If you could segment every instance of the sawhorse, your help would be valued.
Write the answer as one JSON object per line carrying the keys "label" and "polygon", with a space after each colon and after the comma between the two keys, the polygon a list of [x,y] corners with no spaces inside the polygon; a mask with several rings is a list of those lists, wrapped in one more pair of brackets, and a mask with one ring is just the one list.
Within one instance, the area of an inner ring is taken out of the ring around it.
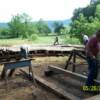
{"label": "sawhorse", "polygon": [[[29,67],[29,75],[31,75],[32,78],[32,82],[34,82],[34,75],[33,75],[33,70],[32,70],[31,61],[32,59],[23,59],[19,61],[6,62],[2,64],[4,65],[3,70],[1,74],[1,79],[5,79],[7,84],[7,70],[10,70],[10,71],[8,75],[10,78],[14,72],[16,68]],[[32,75],[31,75],[32,74]]]}
{"label": "sawhorse", "polygon": [[72,67],[72,72],[75,72],[76,68],[75,64],[76,66],[76,56],[82,57],[81,58],[86,60],[86,58],[85,51],[81,50],[83,51],[75,49],[74,49],[70,52],[70,55],[67,61],[66,62],[65,69],[67,69],[69,64],[70,64],[71,58],[72,60],[73,67],[72,65],[73,69]]}

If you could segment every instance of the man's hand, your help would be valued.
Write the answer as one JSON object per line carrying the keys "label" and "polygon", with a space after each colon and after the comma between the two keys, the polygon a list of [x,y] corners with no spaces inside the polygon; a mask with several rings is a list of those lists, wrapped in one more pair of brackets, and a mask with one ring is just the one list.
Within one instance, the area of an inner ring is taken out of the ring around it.
{"label": "man's hand", "polygon": [[91,57],[92,59],[96,59],[96,57],[92,55]]}

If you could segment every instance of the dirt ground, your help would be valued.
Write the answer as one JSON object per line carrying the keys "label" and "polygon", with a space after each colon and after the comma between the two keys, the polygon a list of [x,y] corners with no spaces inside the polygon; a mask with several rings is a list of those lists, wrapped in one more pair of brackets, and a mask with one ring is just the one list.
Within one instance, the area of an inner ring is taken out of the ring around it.
{"label": "dirt ground", "polygon": [[[13,77],[9,79],[8,80],[8,84],[6,84],[4,80],[2,81],[1,79],[0,84],[0,100],[35,100],[33,94],[32,96],[32,92],[36,90],[37,89],[34,84],[33,84],[21,73],[19,69],[17,69]],[[67,57],[33,57],[36,59],[32,61],[33,68],[34,74],[35,75],[42,77],[44,76],[44,71],[47,69],[48,65],[54,65],[64,68],[66,63],[66,60],[69,58]],[[38,85],[39,92],[37,93],[38,95],[37,100],[65,100],[62,98],[60,98],[56,95],[52,93],[46,89]],[[79,73],[86,75],[87,73],[87,65],[86,65],[81,65],[76,67],[76,72]],[[77,63],[79,63],[83,64],[83,62],[87,63],[83,60],[77,60]],[[68,70],[72,70],[72,66],[70,66],[69,65]],[[23,67],[23,70],[27,70],[25,71],[29,70],[26,68],[25,69]],[[0,70],[1,72],[2,68],[2,66]],[[100,75],[99,76],[100,78]]]}
{"label": "dirt ground", "polygon": [[[8,79],[8,84],[6,84],[4,80],[0,80],[0,100],[35,100],[33,94],[32,96],[32,92],[36,90],[37,92],[37,88],[26,78],[21,73],[19,69],[18,68],[15,72],[14,76],[12,78]],[[38,58],[34,58],[36,59],[32,61],[33,69],[35,75],[42,76],[44,74],[44,70],[46,69],[48,65],[52,64],[56,63],[54,64],[60,65],[61,63],[62,61],[63,63],[63,57],[59,58],[59,60],[56,59],[56,57],[52,58],[53,57],[41,57],[43,58],[36,57]],[[38,88],[39,88],[39,92],[36,94],[40,96],[37,97],[37,100],[64,100],[60,98],[55,95],[49,91],[45,89],[40,86]],[[3,67],[1,65],[0,70],[1,72]],[[29,70],[26,68],[24,69],[23,67],[23,70]]]}

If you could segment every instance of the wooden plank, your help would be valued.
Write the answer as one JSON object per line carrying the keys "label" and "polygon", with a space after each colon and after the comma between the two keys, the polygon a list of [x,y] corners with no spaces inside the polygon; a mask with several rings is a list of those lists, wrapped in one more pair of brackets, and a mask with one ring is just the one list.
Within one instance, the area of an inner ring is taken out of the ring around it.
{"label": "wooden plank", "polygon": [[100,95],[98,95],[94,96],[83,100],[100,100]]}
{"label": "wooden plank", "polygon": [[[73,49],[81,51],[84,51],[84,47],[72,45],[73,46],[64,46],[66,47],[62,46],[34,46],[33,48],[33,46],[30,48],[28,48],[28,51],[33,51],[38,50],[36,51],[40,50],[38,51],[44,51],[42,52],[47,51],[72,51]],[[20,52],[20,47],[10,47],[5,49],[9,52],[8,53],[10,52],[15,53],[16,52]],[[2,51],[7,52],[5,50]]]}
{"label": "wooden plank", "polygon": [[[82,75],[77,73],[66,70],[58,67],[56,66],[50,65],[49,64],[48,69],[57,73],[64,74],[67,76],[71,77],[78,80],[83,81],[83,82],[87,80],[87,76]],[[98,84],[100,84],[100,81],[98,80],[93,80]]]}
{"label": "wooden plank", "polygon": [[[77,52],[73,51],[73,63],[76,63],[76,53]],[[72,71],[75,72],[76,68],[75,64],[73,64],[73,66]]]}
{"label": "wooden plank", "polygon": [[77,97],[72,94],[67,92],[68,91],[65,91],[57,86],[56,85],[56,84],[51,83],[43,79],[38,76],[35,76],[36,81],[41,85],[46,88],[47,88],[52,92],[61,97],[63,97],[68,100],[79,100],[81,99]]}
{"label": "wooden plank", "polygon": [[72,59],[73,53],[72,51],[66,63],[65,69],[67,69],[71,59]]}
{"label": "wooden plank", "polygon": [[17,68],[26,67],[31,65],[31,61],[29,60],[24,61],[26,60],[22,61],[12,62],[4,64],[4,67],[6,67],[6,69],[12,69]]}
{"label": "wooden plank", "polygon": [[[57,86],[57,85],[47,81],[40,77],[35,75],[34,77],[37,83],[38,83],[42,86],[48,89],[49,89],[49,91],[57,95],[58,96],[62,97],[68,100],[79,100],[81,99],[75,96],[70,93],[69,93],[66,91],[65,91]],[[23,74],[27,77],[29,77],[29,74],[26,72],[22,70],[19,70],[23,73],[25,73]]]}
{"label": "wooden plank", "polygon": [[[76,50],[78,52],[84,52],[84,48],[79,47],[81,46],[77,46],[71,45],[73,46],[60,47],[62,46],[34,46],[33,48],[33,46],[28,49],[29,53],[28,57],[29,56],[31,55],[32,56],[62,56],[70,53],[71,51]],[[21,58],[20,55],[20,47],[7,47],[7,49],[6,47],[4,51],[3,49],[1,55],[0,59],[2,59],[3,57],[4,61],[6,60],[7,62],[7,60],[16,59],[16,60]],[[34,52],[36,53],[31,53]],[[49,53],[52,52],[54,53]]]}
{"label": "wooden plank", "polygon": [[33,58],[29,58],[25,59],[22,59],[14,61],[13,60],[11,61],[5,61],[7,62],[3,61],[5,62],[0,62],[0,65],[9,64],[10,63],[14,63],[23,61],[27,60],[25,61],[32,60],[36,60]]}
{"label": "wooden plank", "polygon": [[84,56],[81,54],[78,53],[82,53],[76,50],[74,50],[70,52],[70,55],[67,61],[66,62],[65,69],[67,69],[69,64],[72,58],[73,64],[72,71],[75,72],[76,68],[76,59],[77,61],[76,57],[78,54],[78,56],[86,60],[86,56],[85,59]]}
{"label": "wooden plank", "polygon": [[72,47],[81,48],[85,48],[85,46],[83,45],[76,45],[68,44],[66,45],[61,45],[61,47]]}
{"label": "wooden plank", "polygon": [[85,60],[87,60],[85,55],[80,54],[80,52],[76,52],[76,55],[84,59]]}

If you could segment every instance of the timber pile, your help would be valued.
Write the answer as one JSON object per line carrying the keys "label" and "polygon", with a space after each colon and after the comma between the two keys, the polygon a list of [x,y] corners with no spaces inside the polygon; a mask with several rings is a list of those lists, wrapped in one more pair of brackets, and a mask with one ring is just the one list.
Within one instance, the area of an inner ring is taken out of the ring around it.
{"label": "timber pile", "polygon": [[[62,45],[60,46],[34,46],[28,47],[28,53],[29,51],[28,55],[29,57],[38,56],[64,56],[70,53],[74,50],[77,52],[81,52],[84,53],[84,46],[80,46],[74,45],[76,46],[71,45],[67,45],[67,46]],[[1,63],[3,61],[9,61],[13,59],[18,60],[20,60],[20,47],[1,47],[0,50],[0,59]]]}

